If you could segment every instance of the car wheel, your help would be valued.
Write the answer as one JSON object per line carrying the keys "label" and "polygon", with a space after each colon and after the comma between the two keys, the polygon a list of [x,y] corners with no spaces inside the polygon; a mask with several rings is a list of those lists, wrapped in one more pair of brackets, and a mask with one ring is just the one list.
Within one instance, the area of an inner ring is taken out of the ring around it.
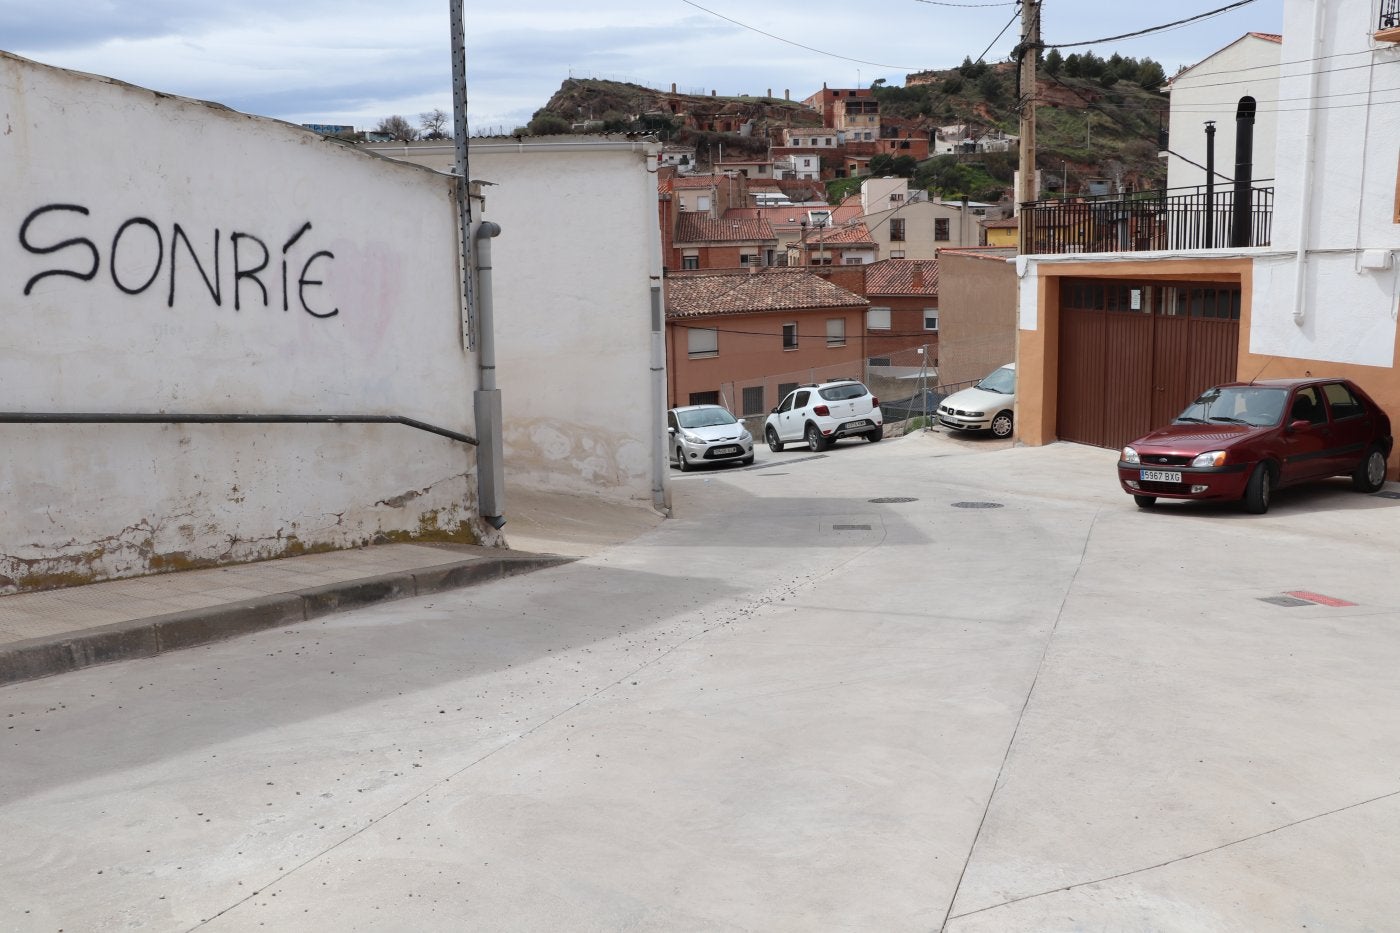
{"label": "car wheel", "polygon": [[677,448],[677,457],[680,469],[683,472],[688,472],[694,469],[693,465],[688,462],[684,454],[683,449]]}
{"label": "car wheel", "polygon": [[1004,411],[997,414],[993,419],[991,423],[991,432],[995,437],[1004,439],[1010,437],[1013,431],[1013,416],[1011,412]]}
{"label": "car wheel", "polygon": [[772,452],[781,452],[784,446],[775,429],[771,426],[766,429],[765,435],[767,444]]}
{"label": "car wheel", "polygon": [[1259,463],[1255,468],[1248,481],[1243,501],[1245,510],[1253,514],[1263,514],[1269,509],[1272,481],[1272,476],[1269,467],[1263,463]]}
{"label": "car wheel", "polygon": [[753,454],[751,454],[743,458],[740,462],[742,465],[747,466],[751,465],[755,462],[755,458]]}
{"label": "car wheel", "polygon": [[1138,507],[1145,509],[1155,507],[1158,497],[1149,495],[1134,495],[1133,498]]}
{"label": "car wheel", "polygon": [[866,440],[872,443],[879,442],[883,437],[883,428],[877,428],[864,435]]}
{"label": "car wheel", "polygon": [[828,445],[828,441],[823,436],[815,424],[809,423],[805,433],[805,439],[809,449],[815,452],[820,452],[825,450]]}
{"label": "car wheel", "polygon": [[1351,475],[1353,487],[1357,490],[1366,493],[1374,493],[1381,489],[1385,481],[1386,459],[1383,450],[1378,446],[1373,446],[1367,453],[1363,460]]}

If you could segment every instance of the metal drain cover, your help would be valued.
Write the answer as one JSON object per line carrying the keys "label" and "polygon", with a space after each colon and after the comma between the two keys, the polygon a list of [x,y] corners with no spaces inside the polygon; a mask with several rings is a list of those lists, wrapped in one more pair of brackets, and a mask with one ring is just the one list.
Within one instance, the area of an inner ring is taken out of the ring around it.
{"label": "metal drain cover", "polygon": [[868,524],[834,524],[831,528],[835,531],[868,531],[872,530],[872,526]]}
{"label": "metal drain cover", "polygon": [[964,501],[952,503],[953,507],[957,508],[972,509],[992,509],[1004,507],[1001,503],[978,501]]}
{"label": "metal drain cover", "polygon": [[919,501],[915,497],[881,497],[868,500],[868,502],[878,504],[909,503]]}

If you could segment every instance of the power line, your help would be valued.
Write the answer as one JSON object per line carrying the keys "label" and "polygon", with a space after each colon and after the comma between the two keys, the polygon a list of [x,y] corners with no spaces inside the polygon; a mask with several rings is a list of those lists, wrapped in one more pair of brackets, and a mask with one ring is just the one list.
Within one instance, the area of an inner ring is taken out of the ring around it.
{"label": "power line", "polygon": [[1016,12],[992,41],[988,45],[978,57],[975,61],[982,61],[989,50],[999,41],[1006,31],[1016,20],[1020,13]]}
{"label": "power line", "polygon": [[1247,5],[1256,0],[1238,0],[1238,2],[1210,11],[1180,20],[1124,34],[1086,41],[1043,45],[1040,47],[1047,49],[1071,48],[1081,46],[1094,45],[1117,40],[1136,37],[1166,30],[1225,13],[1231,10]]}
{"label": "power line", "polygon": [[[1338,74],[1346,71],[1372,68],[1378,65],[1393,64],[1393,62],[1366,62],[1366,63],[1288,74],[1280,74],[1272,77],[1280,81],[1286,78],[1299,78],[1320,75]],[[1244,84],[1251,84],[1271,80],[1270,76],[1262,76],[1231,81],[1224,81],[1190,86],[1185,90],[1194,90],[1202,88],[1223,87]],[[1283,67],[1271,65],[1255,67]],[[1362,54],[1370,54],[1368,50]],[[1221,75],[1229,72],[1220,72]]]}
{"label": "power line", "polygon": [[793,41],[731,18],[702,6],[692,0],[682,0],[680,1],[711,15],[736,25],[784,43],[812,52],[834,58],[856,63],[911,72],[920,70],[914,67],[862,60],[815,48]]}
{"label": "power line", "polygon": [[1011,5],[1018,5],[1021,0],[1001,0],[1001,2],[977,3],[965,3],[945,2],[945,0],[917,0],[915,1],[931,5],[947,7],[968,8],[987,8]]}

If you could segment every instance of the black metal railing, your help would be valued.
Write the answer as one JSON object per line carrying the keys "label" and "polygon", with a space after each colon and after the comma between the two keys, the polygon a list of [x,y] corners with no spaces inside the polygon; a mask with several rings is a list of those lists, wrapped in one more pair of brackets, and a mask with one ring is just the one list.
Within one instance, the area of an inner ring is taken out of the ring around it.
{"label": "black metal railing", "polygon": [[1022,252],[1034,254],[1088,253],[1181,250],[1270,245],[1274,188],[1250,187],[1242,216],[1236,217],[1234,187],[1225,184],[1208,194],[1204,186],[1185,189],[1166,189],[1089,198],[1040,200],[1021,205],[1020,222]]}
{"label": "black metal railing", "polygon": [[478,440],[471,436],[414,419],[396,415],[242,414],[204,413],[200,414],[160,413],[34,413],[0,412],[0,423],[37,424],[310,424],[333,423],[399,424],[474,446],[478,445]]}
{"label": "black metal railing", "polygon": [[1400,0],[1382,0],[1379,16],[1379,30],[1385,30],[1400,27]]}

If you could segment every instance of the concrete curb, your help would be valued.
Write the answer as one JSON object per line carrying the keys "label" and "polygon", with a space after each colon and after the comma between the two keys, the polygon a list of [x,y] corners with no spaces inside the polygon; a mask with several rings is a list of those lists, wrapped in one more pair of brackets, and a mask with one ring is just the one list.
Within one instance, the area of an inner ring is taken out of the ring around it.
{"label": "concrete curb", "polygon": [[61,635],[15,642],[0,649],[0,686],[54,675],[114,661],[148,657],[285,625],[291,625],[381,602],[465,587],[572,562],[576,558],[553,555],[529,555],[479,558],[294,591],[215,606],[120,622]]}

